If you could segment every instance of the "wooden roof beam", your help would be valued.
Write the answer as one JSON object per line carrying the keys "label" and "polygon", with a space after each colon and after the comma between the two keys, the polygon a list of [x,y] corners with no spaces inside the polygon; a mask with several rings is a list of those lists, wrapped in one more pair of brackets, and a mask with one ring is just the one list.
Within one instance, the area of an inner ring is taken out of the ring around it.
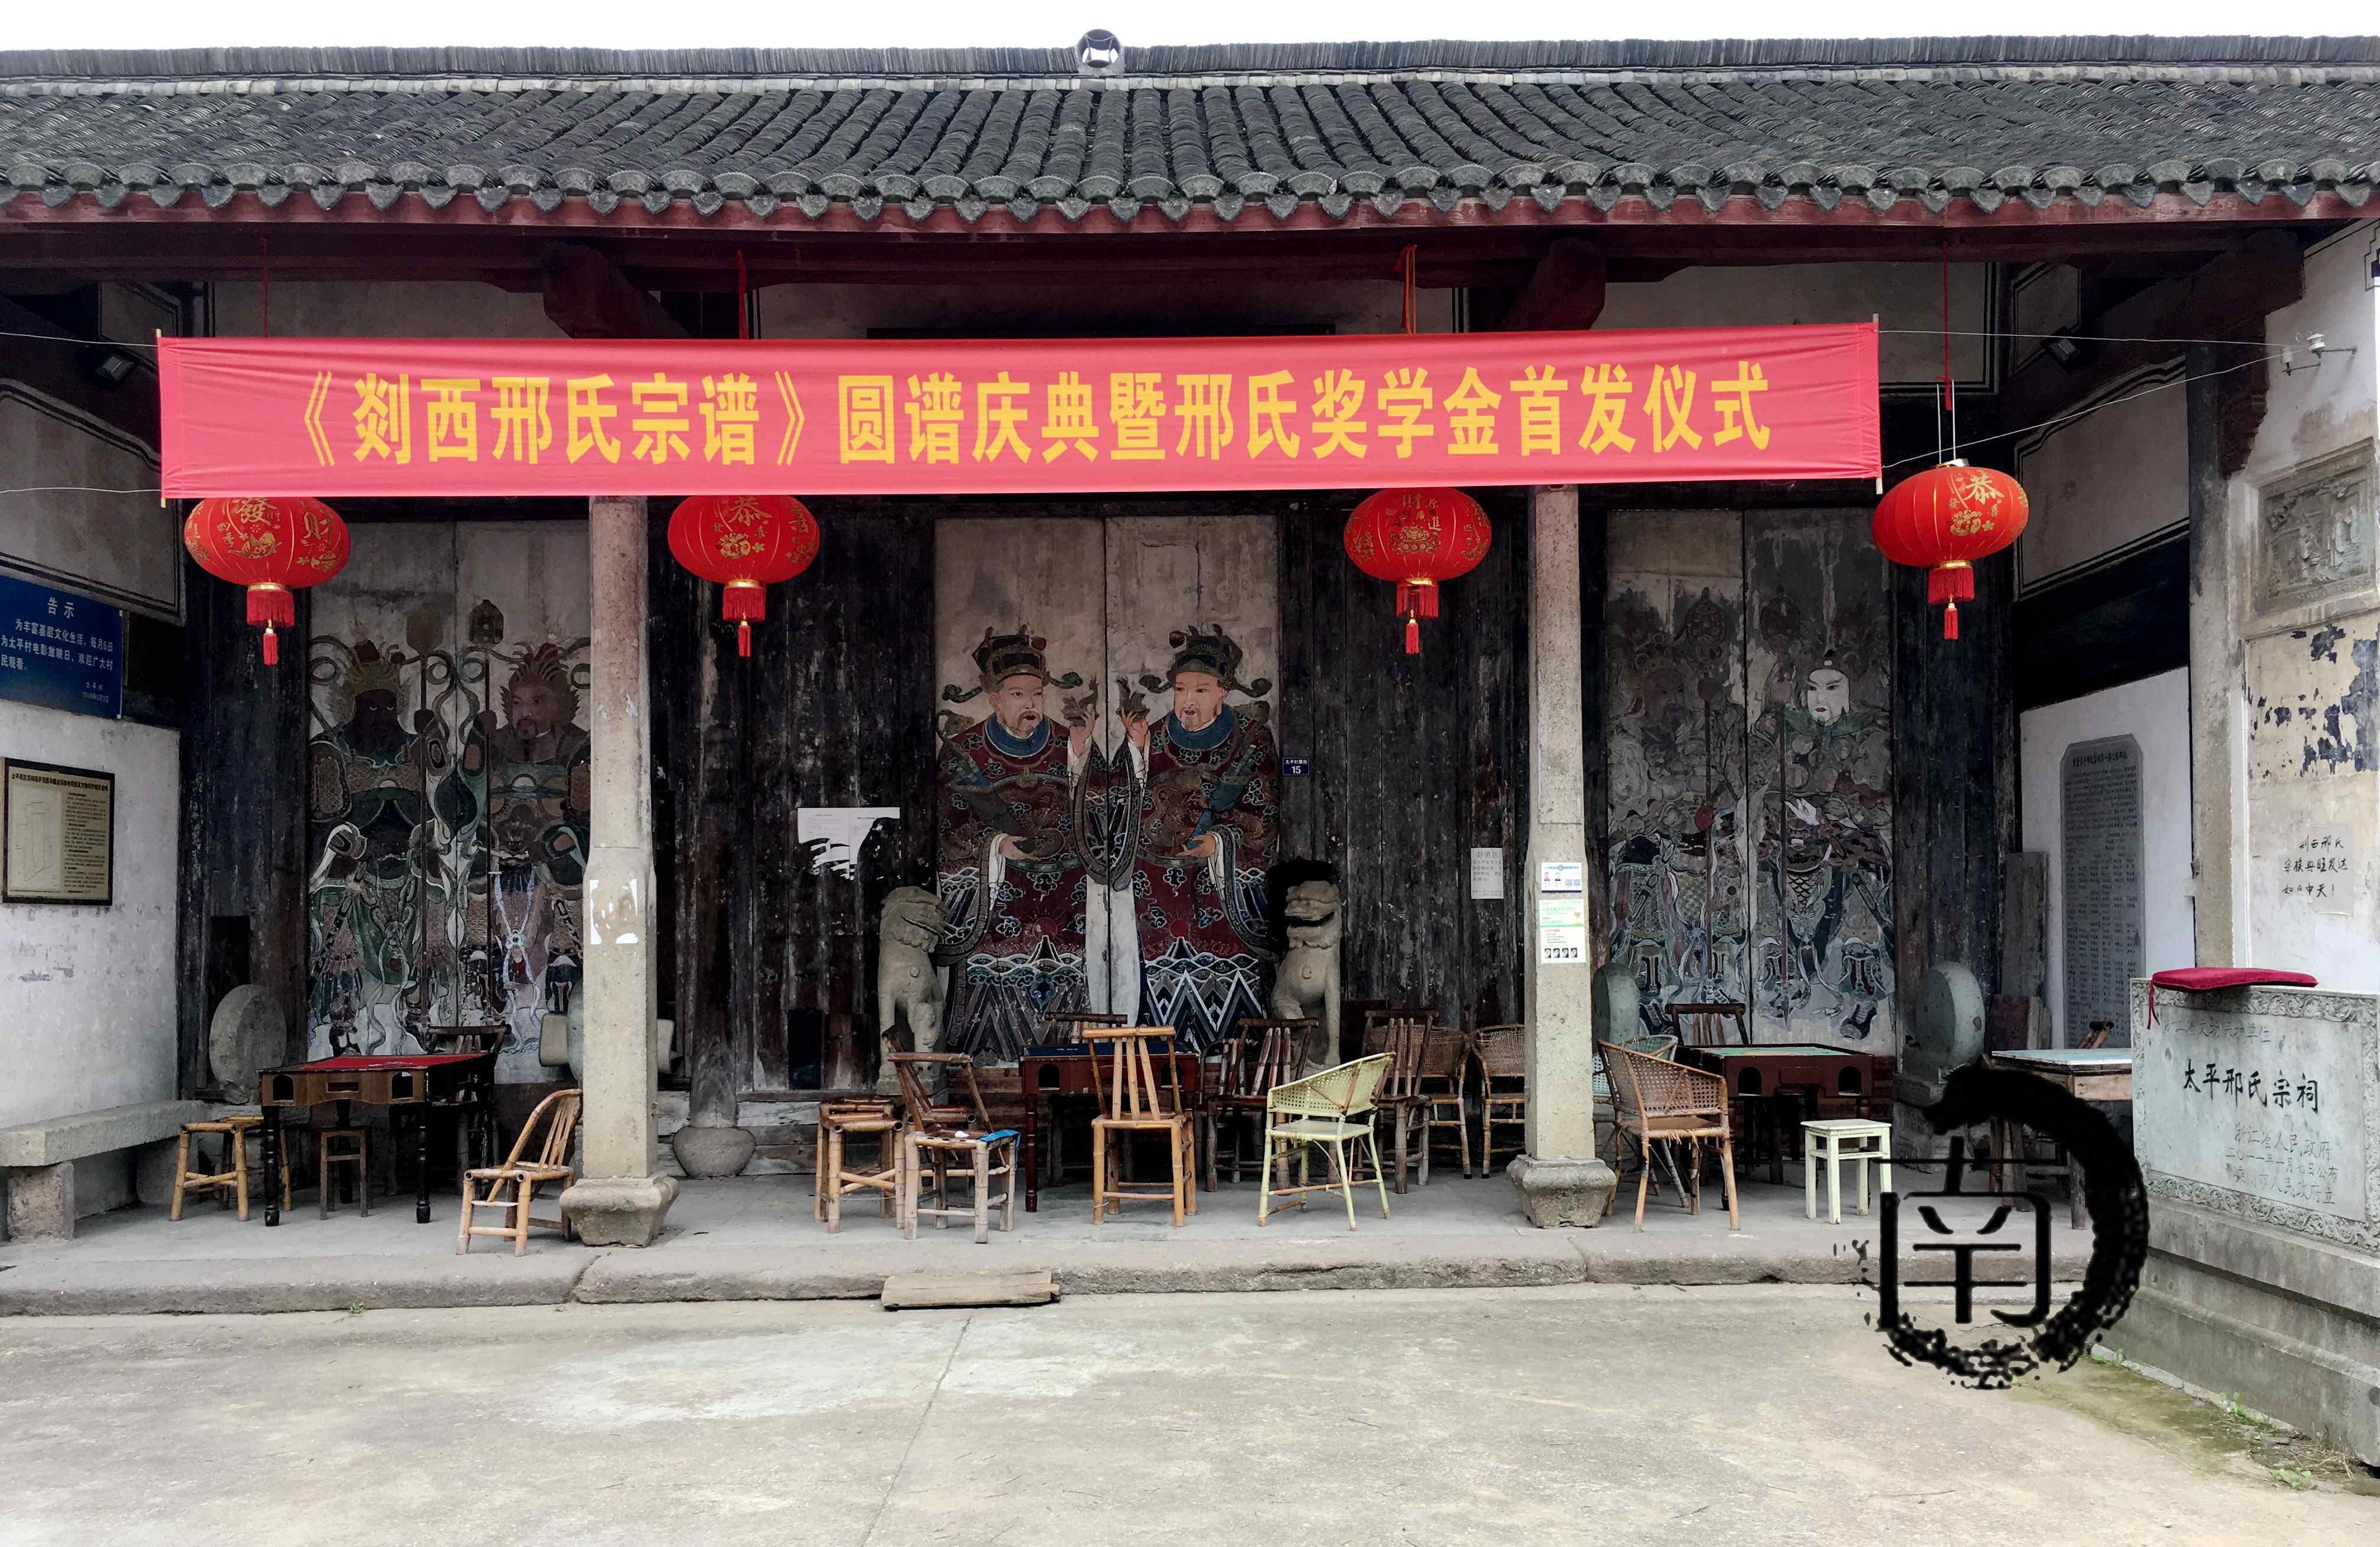
{"label": "wooden roof beam", "polygon": [[2129,372],[2171,359],[2185,347],[2184,340],[2222,337],[2261,328],[2265,316],[2302,298],[2302,250],[2292,234],[2277,229],[2260,231],[2188,275],[2161,282],[2094,316],[2084,317],[2076,334],[2146,341],[2094,345],[2072,370],[2044,354],[2013,374],[2000,395],[2000,419],[2010,425],[2034,424],[2057,416]]}
{"label": "wooden roof beam", "polygon": [[568,336],[583,338],[674,338],[686,336],[686,332],[650,294],[631,282],[609,259],[590,246],[555,241],[545,246],[540,254],[544,310],[549,320]]}
{"label": "wooden roof beam", "polygon": [[1573,237],[1553,240],[1499,326],[1503,331],[1583,330],[1592,326],[1605,305],[1607,275],[1603,260],[1587,241]]}
{"label": "wooden roof beam", "polygon": [[12,341],[0,353],[0,377],[18,383],[34,392],[101,421],[154,449],[160,441],[160,412],[153,372],[136,367],[118,386],[110,387],[84,373],[82,359],[124,347],[73,334],[6,298],[0,298],[0,332],[34,336]]}

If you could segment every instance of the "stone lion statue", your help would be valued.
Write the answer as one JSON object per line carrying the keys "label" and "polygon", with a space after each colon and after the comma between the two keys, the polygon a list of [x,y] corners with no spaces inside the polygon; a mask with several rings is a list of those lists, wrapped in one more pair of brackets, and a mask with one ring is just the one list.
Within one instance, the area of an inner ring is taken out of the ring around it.
{"label": "stone lion statue", "polygon": [[1270,996],[1269,1010],[1276,1018],[1315,1018],[1320,1025],[1307,1034],[1301,1054],[1301,1074],[1311,1073],[1324,1066],[1338,1046],[1341,1029],[1341,981],[1342,895],[1335,883],[1318,879],[1299,882],[1290,889],[1282,908],[1287,920],[1288,948],[1281,960]]}
{"label": "stone lion statue", "polygon": [[885,899],[880,919],[877,985],[878,1020],[883,1056],[876,1087],[881,1094],[897,1092],[897,1079],[891,1054],[898,1049],[893,1036],[897,1017],[905,1012],[915,1052],[940,1052],[941,976],[932,958],[944,927],[944,915],[935,894],[921,887],[905,886],[894,889]]}

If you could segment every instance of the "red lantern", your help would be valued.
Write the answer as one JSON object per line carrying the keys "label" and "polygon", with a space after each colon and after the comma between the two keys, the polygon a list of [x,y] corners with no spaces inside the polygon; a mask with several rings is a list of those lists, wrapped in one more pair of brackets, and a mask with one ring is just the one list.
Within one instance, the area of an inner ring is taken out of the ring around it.
{"label": "red lantern", "polygon": [[698,495],[683,501],[671,517],[669,548],[679,564],[695,575],[722,585],[722,617],[738,623],[738,656],[750,657],[750,622],[766,617],[766,585],[792,579],[808,567],[819,551],[821,532],[807,506],[789,496],[768,494]]}
{"label": "red lantern", "polygon": [[1406,654],[1420,653],[1419,618],[1438,616],[1437,585],[1471,571],[1488,554],[1492,536],[1492,526],[1481,506],[1465,493],[1452,487],[1379,491],[1363,501],[1350,518],[1342,536],[1346,554],[1366,575],[1397,583],[1397,612],[1406,619]]}
{"label": "red lantern", "polygon": [[1944,639],[1958,639],[1957,602],[1974,597],[1973,562],[2009,546],[2023,532],[2029,517],[2029,501],[2020,483],[2007,474],[1954,460],[1909,478],[1894,487],[1877,506],[1871,524],[1874,540],[1886,557],[1896,564],[1929,566],[1928,604],[1949,603],[1944,620]]}
{"label": "red lantern", "polygon": [[303,497],[233,497],[201,500],[185,521],[184,542],[192,558],[212,576],[247,588],[247,622],[263,626],[262,658],[267,665],[277,664],[277,627],[296,626],[295,590],[319,584],[340,572],[351,554],[348,532],[338,514],[320,501]]}

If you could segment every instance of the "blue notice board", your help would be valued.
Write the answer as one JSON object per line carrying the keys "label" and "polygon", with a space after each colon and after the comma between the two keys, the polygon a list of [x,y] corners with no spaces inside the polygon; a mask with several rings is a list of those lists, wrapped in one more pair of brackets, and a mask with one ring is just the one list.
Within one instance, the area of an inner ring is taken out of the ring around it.
{"label": "blue notice board", "polygon": [[0,698],[110,718],[121,716],[124,615],[122,609],[12,576],[0,574]]}

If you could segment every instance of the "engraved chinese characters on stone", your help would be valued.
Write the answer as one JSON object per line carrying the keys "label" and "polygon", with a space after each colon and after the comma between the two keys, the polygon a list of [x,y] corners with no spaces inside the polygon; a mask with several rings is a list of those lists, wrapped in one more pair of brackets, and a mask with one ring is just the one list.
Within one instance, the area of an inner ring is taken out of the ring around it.
{"label": "engraved chinese characters on stone", "polygon": [[2256,596],[2258,611],[2269,612],[2354,594],[2372,586],[2375,578],[2374,454],[2370,442],[2296,469],[2261,490],[2262,530]]}

